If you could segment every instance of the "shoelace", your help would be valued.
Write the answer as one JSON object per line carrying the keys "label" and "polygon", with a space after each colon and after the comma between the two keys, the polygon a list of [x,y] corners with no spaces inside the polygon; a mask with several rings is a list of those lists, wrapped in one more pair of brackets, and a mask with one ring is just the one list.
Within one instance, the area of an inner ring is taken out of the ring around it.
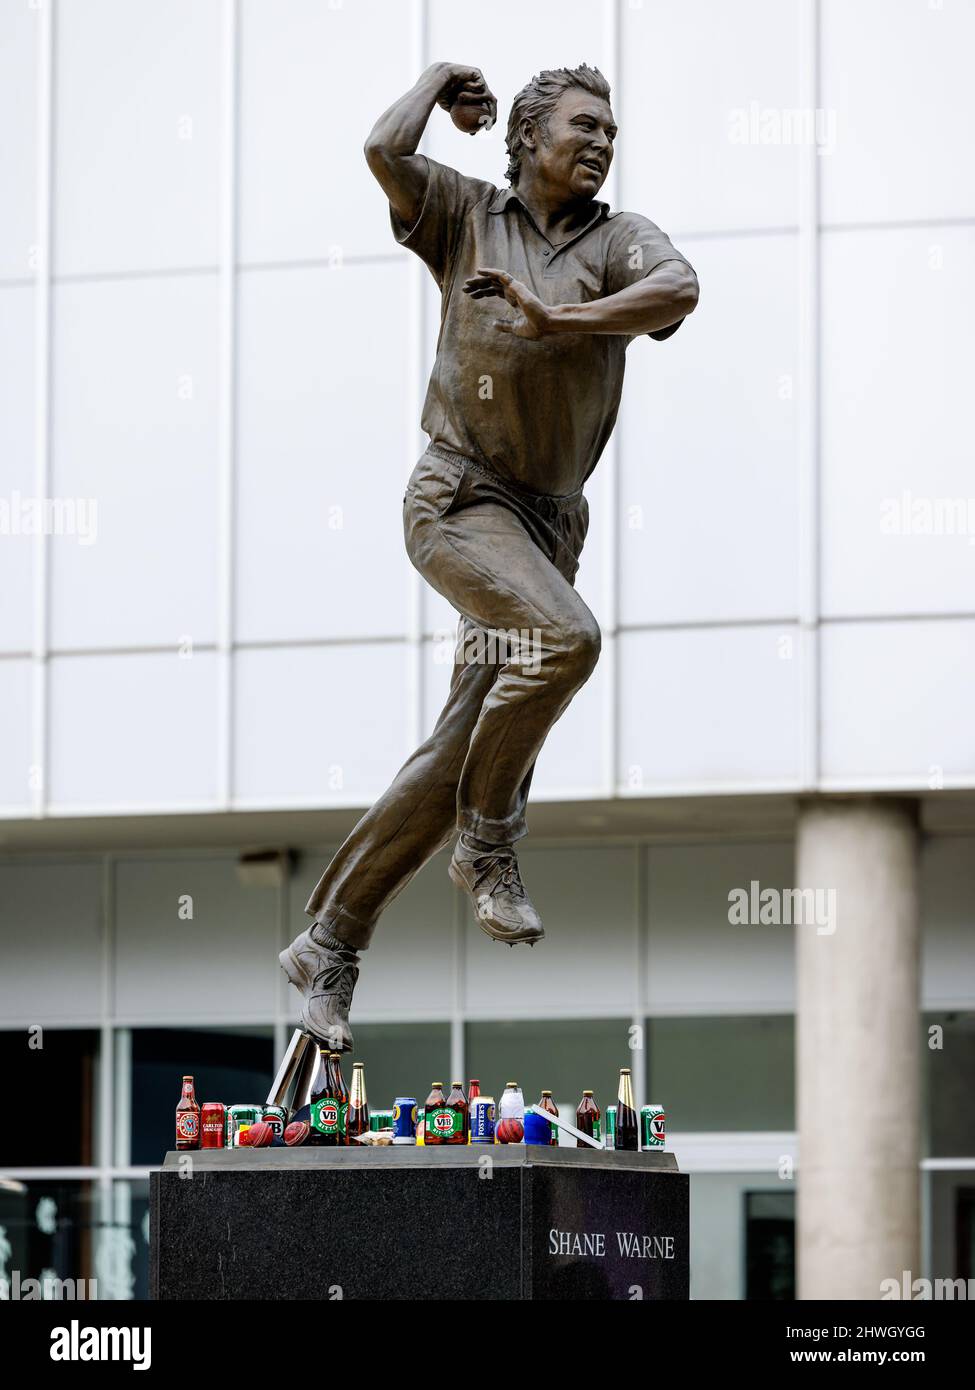
{"label": "shoelace", "polygon": [[[475,888],[480,891],[486,884],[489,892],[494,893],[503,885],[514,897],[527,898],[527,893],[521,880],[517,860],[513,854],[488,854],[476,856],[471,862],[475,873]],[[486,883],[493,873],[497,874],[491,883]]]}
{"label": "shoelace", "polygon": [[314,983],[316,991],[329,995],[337,996],[347,1009],[351,1004],[352,996],[358,976],[358,968],[351,963],[345,962],[327,967],[316,975]]}

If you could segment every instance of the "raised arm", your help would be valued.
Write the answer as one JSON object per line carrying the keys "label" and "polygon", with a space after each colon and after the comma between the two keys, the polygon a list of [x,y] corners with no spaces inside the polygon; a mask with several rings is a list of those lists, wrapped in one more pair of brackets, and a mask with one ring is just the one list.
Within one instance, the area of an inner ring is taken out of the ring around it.
{"label": "raised arm", "polygon": [[522,283],[500,269],[481,268],[462,287],[473,298],[502,297],[519,311],[512,320],[496,321],[496,329],[527,338],[538,338],[560,333],[585,333],[635,336],[645,334],[667,336],[665,331],[692,312],[698,301],[698,282],[694,271],[682,260],[669,260],[660,264],[648,275],[614,294],[587,302],[552,306],[544,304]]}
{"label": "raised arm", "polygon": [[389,107],[377,121],[364,146],[364,151],[369,168],[385,192],[392,207],[402,222],[408,225],[415,222],[420,213],[426,188],[427,164],[416,152],[433,107],[439,105],[449,111],[454,105],[487,108],[491,124],[496,118],[497,104],[479,69],[468,65],[440,62],[434,64],[423,73],[413,88]]}

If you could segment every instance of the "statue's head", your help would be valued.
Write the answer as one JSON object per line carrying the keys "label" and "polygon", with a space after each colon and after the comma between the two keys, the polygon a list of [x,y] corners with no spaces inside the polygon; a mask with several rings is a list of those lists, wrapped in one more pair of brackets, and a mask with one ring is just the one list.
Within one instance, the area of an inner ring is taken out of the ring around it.
{"label": "statue's head", "polygon": [[585,64],[576,68],[547,70],[540,73],[515,96],[509,116],[506,139],[509,160],[506,178],[514,188],[526,170],[552,188],[563,190],[568,197],[594,198],[605,181],[613,156],[613,144],[617,131],[610,104],[610,86],[600,71]]}

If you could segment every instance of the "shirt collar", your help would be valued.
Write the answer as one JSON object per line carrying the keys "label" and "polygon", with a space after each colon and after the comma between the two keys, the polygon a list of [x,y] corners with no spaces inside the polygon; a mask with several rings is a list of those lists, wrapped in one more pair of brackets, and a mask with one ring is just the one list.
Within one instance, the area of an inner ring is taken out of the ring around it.
{"label": "shirt collar", "polygon": [[[488,208],[488,213],[501,213],[513,204],[528,212],[518,195],[516,188],[509,186],[503,189],[498,189]],[[610,212],[609,204],[593,199],[593,206],[598,212],[584,230],[600,221],[616,215]]]}

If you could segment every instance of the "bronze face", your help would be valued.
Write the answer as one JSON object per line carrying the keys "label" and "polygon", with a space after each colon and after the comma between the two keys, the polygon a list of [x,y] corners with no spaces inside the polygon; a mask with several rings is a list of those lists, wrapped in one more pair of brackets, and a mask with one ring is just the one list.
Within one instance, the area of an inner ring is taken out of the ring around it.
{"label": "bronze face", "polygon": [[617,128],[609,103],[580,88],[570,88],[561,95],[553,112],[540,124],[527,120],[522,125],[522,137],[527,148],[519,179],[519,187],[527,175],[535,186],[544,190],[552,200],[566,203],[594,198],[605,181],[613,158]]}

